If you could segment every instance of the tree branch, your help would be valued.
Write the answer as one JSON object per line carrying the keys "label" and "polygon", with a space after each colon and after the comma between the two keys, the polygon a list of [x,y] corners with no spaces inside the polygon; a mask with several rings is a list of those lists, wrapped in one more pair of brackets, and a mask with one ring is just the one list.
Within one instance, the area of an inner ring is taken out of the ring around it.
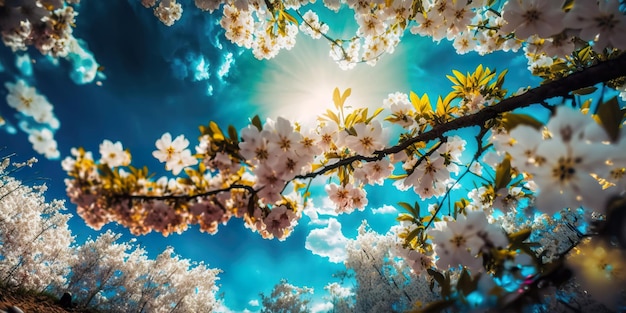
{"label": "tree branch", "polygon": [[188,200],[200,197],[205,197],[214,195],[218,194],[222,192],[226,192],[230,191],[234,189],[243,189],[251,193],[255,193],[256,192],[252,186],[235,184],[225,188],[212,190],[202,193],[191,195],[165,195],[161,196],[143,195],[135,195],[121,194],[115,195],[115,198],[121,199],[142,200]]}
{"label": "tree branch", "polygon": [[380,160],[388,155],[401,152],[413,144],[420,142],[428,142],[437,138],[449,131],[471,126],[484,124],[488,120],[495,118],[500,114],[541,102],[547,99],[566,96],[572,91],[621,77],[626,76],[626,52],[614,59],[606,61],[570,75],[559,80],[550,82],[530,90],[522,94],[508,98],[495,105],[484,108],[476,113],[470,115],[459,117],[449,122],[434,127],[430,130],[392,147],[374,152],[372,156],[365,156],[357,155],[343,159],[337,162],[321,168],[317,171],[294,177],[300,179],[313,178],[356,161],[365,161],[370,162]]}

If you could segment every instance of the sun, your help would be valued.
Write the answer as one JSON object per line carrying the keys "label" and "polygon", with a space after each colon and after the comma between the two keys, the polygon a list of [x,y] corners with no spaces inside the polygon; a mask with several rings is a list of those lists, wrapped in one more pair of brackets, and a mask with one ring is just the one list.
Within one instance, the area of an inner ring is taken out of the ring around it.
{"label": "sun", "polygon": [[328,109],[335,109],[332,101],[333,89],[338,88],[342,92],[348,88],[352,89],[351,95],[346,102],[347,107],[363,107],[376,108],[381,106],[388,94],[399,91],[408,92],[408,83],[406,65],[406,53],[400,46],[392,55],[384,55],[375,67],[363,63],[350,70],[343,70],[329,57],[329,43],[324,40],[315,40],[302,35],[298,37],[298,44],[290,51],[285,51],[269,61],[261,74],[261,79],[255,83],[251,103],[258,105],[263,115],[273,118],[281,116],[304,125],[312,126],[317,118]]}

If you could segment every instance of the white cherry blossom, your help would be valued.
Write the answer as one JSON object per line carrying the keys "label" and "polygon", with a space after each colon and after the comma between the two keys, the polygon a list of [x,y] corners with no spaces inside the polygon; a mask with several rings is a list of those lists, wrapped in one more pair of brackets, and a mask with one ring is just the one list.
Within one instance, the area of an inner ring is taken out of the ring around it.
{"label": "white cherry blossom", "polygon": [[580,38],[587,41],[595,41],[594,48],[596,51],[600,51],[606,47],[611,47],[619,49],[626,49],[626,16],[619,10],[620,2],[617,0],[602,0],[598,1],[592,0],[576,0],[571,10],[565,17],[563,22],[567,28],[580,29]]}
{"label": "white cherry blossom", "polygon": [[523,0],[509,0],[504,6],[502,10],[503,18],[506,22],[502,27],[502,31],[507,33],[515,32],[516,38],[525,39],[533,35],[538,35],[539,37],[546,38],[557,34],[564,30],[563,20],[565,13],[562,9],[563,1]]}
{"label": "white cherry blossom", "polygon": [[255,162],[264,162],[268,159],[270,155],[268,145],[268,141],[266,137],[264,132],[259,131],[255,126],[249,125],[247,127],[241,130],[241,134],[242,140],[239,144],[240,154],[248,160]]}
{"label": "white cherry blossom", "polygon": [[363,155],[370,155],[375,151],[383,149],[385,147],[385,143],[383,137],[382,125],[377,121],[373,121],[369,124],[361,123],[354,124],[354,129],[357,135],[351,136],[347,136],[345,139],[345,144],[356,153]]}
{"label": "white cherry blossom", "polygon": [[114,143],[109,140],[104,140],[99,147],[99,151],[101,155],[100,162],[105,164],[112,168],[115,167],[128,165],[130,162],[130,155],[126,152],[124,150],[121,142],[118,141]]}
{"label": "white cherry blossom", "polygon": [[298,132],[296,132],[291,124],[291,122],[281,117],[280,117],[273,123],[269,123],[265,125],[273,124],[273,127],[267,127],[267,132],[268,148],[271,155],[278,157],[284,152],[299,151],[301,148],[302,135]]}
{"label": "white cherry blossom", "polygon": [[502,231],[495,226],[488,223],[485,213],[481,211],[469,211],[467,215],[459,214],[456,220],[449,221],[435,222],[437,228],[427,231],[433,238],[434,249],[438,258],[436,262],[438,267],[445,270],[449,267],[455,267],[461,264],[473,271],[482,271],[482,260],[476,257],[479,252],[484,251],[490,247],[503,247],[507,245],[508,241]]}

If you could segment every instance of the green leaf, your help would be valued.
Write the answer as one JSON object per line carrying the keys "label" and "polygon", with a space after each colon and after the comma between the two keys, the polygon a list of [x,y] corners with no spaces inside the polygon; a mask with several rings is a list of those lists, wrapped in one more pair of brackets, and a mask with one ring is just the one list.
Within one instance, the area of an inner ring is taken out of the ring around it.
{"label": "green leaf", "polygon": [[507,130],[510,131],[516,127],[520,125],[525,125],[530,126],[536,129],[540,129],[543,125],[540,121],[531,116],[526,114],[508,113],[505,113],[501,116],[503,117],[502,122],[503,127]]}
{"label": "green leaf", "polygon": [[423,230],[423,228],[415,228],[409,233],[405,239],[405,242],[410,242],[420,234]]}
{"label": "green leaf", "polygon": [[587,95],[592,93],[596,91],[597,89],[597,87],[591,86],[582,88],[572,91],[572,94],[577,95]]}
{"label": "green leaf", "polygon": [[427,273],[441,286],[443,286],[445,282],[445,278],[444,275],[437,271],[429,268],[428,270],[427,268]]}
{"label": "green leaf", "polygon": [[461,291],[466,297],[468,295],[477,289],[477,285],[478,279],[473,280],[469,273],[466,269],[463,269],[457,283],[457,290]]}
{"label": "green leaf", "polygon": [[404,214],[404,213],[396,217],[396,221],[397,221],[403,222],[401,221],[413,222],[415,218],[408,214]]}
{"label": "green leaf", "polygon": [[412,313],[436,313],[443,312],[454,304],[454,300],[448,299],[450,300],[439,300],[428,303],[425,307],[411,311],[409,312]]}
{"label": "green leaf", "polygon": [[450,278],[449,272],[446,272],[445,275],[435,270],[431,269],[427,269],[428,274],[438,283],[441,288],[441,294],[443,298],[447,297],[451,295],[451,291]]}
{"label": "green leaf", "polygon": [[256,127],[259,131],[262,131],[262,124],[260,119],[258,115],[256,115],[252,118],[251,123],[252,125]]}
{"label": "green leaf", "polygon": [[399,202],[398,205],[399,205],[407,211],[413,216],[416,218],[419,218],[419,206],[416,202],[416,204],[415,208],[408,203],[404,202]]}
{"label": "green leaf", "polygon": [[531,229],[526,229],[513,233],[508,235],[510,243],[521,243],[529,238],[532,232]]}
{"label": "green leaf", "polygon": [[498,166],[496,170],[496,176],[494,185],[494,191],[498,191],[499,189],[504,188],[510,183],[511,179],[511,171],[510,156],[507,154],[503,160]]}
{"label": "green leaf", "polygon": [[622,122],[623,116],[620,109],[617,97],[613,97],[613,98],[599,105],[597,112],[598,119],[612,141],[616,141],[619,136],[619,129]]}
{"label": "green leaf", "polygon": [[228,128],[228,133],[231,140],[236,143],[239,141],[238,135],[236,130],[234,126],[233,125],[229,125]]}

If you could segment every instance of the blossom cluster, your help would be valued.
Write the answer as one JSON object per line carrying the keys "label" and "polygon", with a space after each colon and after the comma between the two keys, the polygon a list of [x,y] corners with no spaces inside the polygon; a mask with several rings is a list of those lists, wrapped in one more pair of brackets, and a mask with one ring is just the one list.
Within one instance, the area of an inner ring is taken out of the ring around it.
{"label": "blossom cluster", "polygon": [[626,165],[623,153],[626,140],[622,134],[613,142],[603,127],[598,124],[593,118],[576,109],[561,106],[556,109],[556,113],[543,129],[538,129],[525,125],[518,126],[507,135],[501,134],[494,135],[493,141],[496,146],[496,150],[509,155],[511,159],[511,165],[532,179],[539,190],[535,203],[538,209],[548,214],[552,214],[564,208],[581,206],[604,214],[610,198],[622,194],[626,191],[626,180],[624,176]]}
{"label": "blossom cluster", "polygon": [[[280,16],[283,19],[277,19],[272,15],[275,13],[267,9],[264,2],[259,1],[244,9],[240,9],[237,4],[232,5],[226,4],[223,9],[223,16],[219,23],[226,32],[226,38],[241,47],[248,49],[252,49],[254,56],[258,59],[269,59],[275,57],[281,49],[290,50],[295,44],[295,37],[298,32],[298,28],[295,24],[285,22],[284,17]],[[257,5],[258,9],[253,9],[252,5]]]}
{"label": "blossom cluster", "polygon": [[19,80],[15,83],[6,82],[5,86],[9,92],[6,98],[8,105],[27,118],[31,118],[41,128],[28,128],[28,123],[22,123],[21,127],[29,134],[29,140],[32,144],[35,151],[50,159],[55,159],[60,157],[60,153],[57,147],[57,143],[54,138],[54,131],[59,128],[60,123],[53,112],[53,107],[43,95],[39,94],[35,88],[28,85],[23,80]]}
{"label": "blossom cluster", "polygon": [[[174,254],[172,247],[167,249],[154,259],[148,258],[146,250],[130,242],[120,244],[116,243],[122,235],[107,231],[94,240],[89,239],[82,245],[76,243],[67,223],[72,214],[63,213],[65,206],[63,201],[56,200],[49,202],[44,199],[45,185],[30,187],[11,177],[12,171],[9,158],[4,157],[0,165],[0,266],[3,272],[0,281],[4,286],[20,288],[39,292],[46,291],[59,295],[70,291],[76,304],[85,308],[94,308],[104,312],[138,312],[143,309],[153,312],[209,312],[218,307],[216,282],[219,270],[211,269],[202,263],[193,263]],[[33,160],[14,164],[14,168],[33,165]]]}
{"label": "blossom cluster", "polygon": [[4,44],[14,51],[26,50],[28,46],[32,45],[45,55],[50,55],[54,57],[66,57],[78,45],[72,33],[72,26],[75,21],[76,12],[70,4],[76,4],[80,0],[21,0],[17,1],[7,1],[0,3],[0,16],[2,16],[0,24],[0,32]]}
{"label": "blossom cluster", "polygon": [[508,245],[508,241],[504,233],[499,227],[488,222],[484,212],[478,211],[467,212],[467,215],[458,215],[456,220],[436,222],[433,229],[428,231],[432,239],[435,254],[437,258],[436,263],[439,269],[445,269],[449,267],[457,267],[460,263],[474,273],[482,271],[482,260],[476,257],[479,253],[487,252],[492,248],[503,248]]}
{"label": "blossom cluster", "polygon": [[164,24],[168,26],[172,25],[181,18],[183,11],[182,6],[174,0],[141,0],[142,5],[147,8],[151,8],[154,7],[154,15]]}
{"label": "blossom cluster", "polygon": [[[299,194],[287,195],[284,191],[292,181],[295,189],[304,188],[297,180],[312,172],[313,168],[355,155],[370,155],[386,146],[386,142],[381,123],[359,113],[357,120],[353,117],[348,129],[343,121],[341,127],[332,120],[317,129],[305,130],[283,118],[269,119],[261,126],[260,120],[242,129],[240,141],[234,129],[229,128],[229,138],[225,136],[216,124],[212,123],[201,135],[194,156],[189,148],[189,142],[182,134],[173,139],[168,132],[157,140],[153,156],[165,164],[166,169],[176,176],[184,171],[187,178],[170,179],[163,177],[155,181],[151,180],[147,171],[135,169],[130,165],[130,152],[124,151],[121,143],[105,140],[100,147],[101,158],[95,161],[91,153],[78,149],[71,150],[73,157],[66,158],[61,165],[73,178],[66,180],[68,194],[73,202],[78,204],[78,213],[92,226],[98,228],[110,221],[116,221],[128,227],[135,233],[144,233],[155,230],[165,234],[184,231],[189,224],[199,224],[203,231],[215,233],[219,223],[225,223],[232,217],[244,218],[247,227],[259,232],[264,238],[285,239],[301,217],[303,200]],[[350,212],[356,208],[363,210],[367,202],[363,184],[380,184],[394,169],[387,158],[378,161],[360,162],[353,164],[355,179],[351,180],[345,174],[340,180],[341,186],[330,184],[328,190],[337,207],[337,212]],[[181,207],[176,197],[191,201]]]}
{"label": "blossom cluster", "polygon": [[[324,7],[336,12],[346,8],[353,12],[357,29],[353,37],[346,39],[336,39],[328,36],[329,25],[320,20],[316,12],[309,9],[305,14],[299,13],[309,5],[309,1],[275,1],[268,7],[267,2],[258,0],[248,1],[196,0],[195,5],[202,10],[212,12],[222,8],[223,14],[220,24],[226,31],[226,38],[246,49],[252,49],[255,56],[260,59],[271,59],[282,49],[290,49],[295,43],[295,36],[299,30],[315,39],[323,38],[329,41],[331,58],[337,62],[341,68],[350,69],[362,61],[374,66],[383,54],[392,54],[407,29],[412,34],[431,37],[436,42],[445,39],[452,41],[459,55],[474,51],[485,54],[500,50],[517,51],[524,46],[531,67],[546,65],[551,65],[553,57],[565,57],[573,50],[577,42],[588,42],[598,52],[606,48],[625,49],[626,18],[619,10],[619,0],[598,1],[592,0],[579,0],[568,3],[564,1],[554,1],[547,3],[533,0],[487,1],[455,1],[451,3],[445,0],[423,1],[323,1]],[[182,11],[176,1],[161,1],[154,14],[167,25],[171,25],[179,18]],[[141,0],[146,7],[154,7],[156,0]],[[287,12],[296,12],[300,21]]]}

